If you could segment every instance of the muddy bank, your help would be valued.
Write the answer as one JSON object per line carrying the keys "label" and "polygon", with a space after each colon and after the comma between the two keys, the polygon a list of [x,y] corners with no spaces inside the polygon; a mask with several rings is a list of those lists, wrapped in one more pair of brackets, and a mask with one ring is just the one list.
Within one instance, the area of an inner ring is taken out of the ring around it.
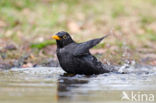
{"label": "muddy bank", "polygon": [[0,69],[9,69],[15,67],[20,68],[35,67],[43,66],[48,67],[55,67],[59,66],[59,65],[58,61],[54,58],[51,57],[53,56],[44,56],[34,55],[33,51],[30,52],[30,51],[27,53],[23,51],[25,50],[21,51],[12,45],[10,45],[6,47],[2,49],[1,48],[0,55]]}
{"label": "muddy bank", "polygon": [[0,69],[10,69],[16,67],[17,68],[21,68],[36,67],[58,67],[59,65],[58,61],[54,60],[51,58],[50,58],[43,60],[42,58],[41,62],[32,62],[34,63],[27,62],[27,59],[23,57],[22,57],[17,60],[10,60],[0,61]]}
{"label": "muddy bank", "polygon": [[[9,69],[15,67],[19,68],[38,67],[58,67],[59,65],[59,63],[56,56],[56,46],[54,45],[48,45],[44,47],[41,49],[34,48],[30,48],[30,45],[26,45],[18,46],[14,43],[9,43],[11,44],[7,44],[1,45],[0,50],[0,69]],[[133,52],[129,50],[129,51],[120,50],[117,52],[114,50],[108,52],[106,48],[100,49],[95,48],[91,50],[91,53],[96,56],[99,60],[103,62],[103,64],[121,65],[126,64],[131,65],[133,62],[134,61],[139,64],[144,65],[156,65],[156,57],[152,55],[152,57],[150,52],[149,54],[142,51],[144,53],[140,53],[140,55],[147,54],[139,57],[138,53]],[[115,55],[117,56],[114,56]]]}
{"label": "muddy bank", "polygon": [[0,69],[9,69],[15,67],[19,68],[36,67],[40,66],[51,67],[55,67],[59,66],[59,64],[55,55],[56,46],[51,46],[50,47],[46,46],[45,48],[40,49],[34,48],[30,48],[30,43],[26,43],[29,45],[23,45],[19,46],[14,43],[6,44],[8,43],[4,42],[0,45]]}

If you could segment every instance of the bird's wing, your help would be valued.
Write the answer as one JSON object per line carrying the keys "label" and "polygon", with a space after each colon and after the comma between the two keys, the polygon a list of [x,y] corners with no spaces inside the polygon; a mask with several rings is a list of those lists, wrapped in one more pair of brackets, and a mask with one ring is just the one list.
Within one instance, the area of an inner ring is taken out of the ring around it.
{"label": "bird's wing", "polygon": [[87,54],[89,51],[89,49],[93,47],[99,43],[105,38],[108,36],[110,36],[108,35],[110,34],[106,35],[103,37],[91,40],[87,41],[88,42],[81,43],[76,47],[73,53],[74,56],[79,56]]}

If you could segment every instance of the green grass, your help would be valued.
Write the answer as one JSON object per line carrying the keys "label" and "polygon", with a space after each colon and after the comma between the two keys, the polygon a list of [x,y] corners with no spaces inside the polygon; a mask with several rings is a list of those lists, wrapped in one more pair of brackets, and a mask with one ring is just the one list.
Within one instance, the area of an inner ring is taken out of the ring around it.
{"label": "green grass", "polygon": [[3,8],[9,8],[7,9],[12,8],[13,8],[20,11],[21,10],[24,8],[28,8],[33,7],[35,3],[37,3],[38,0],[0,0],[0,7]]}
{"label": "green grass", "polygon": [[115,6],[112,11],[112,17],[115,18],[119,17],[120,16],[126,15],[125,7],[123,5],[119,4],[120,5]]}
{"label": "green grass", "polygon": [[[143,34],[141,34],[137,35],[138,39],[142,40],[143,41],[149,40],[155,42],[156,42],[156,32],[154,32],[154,31],[150,29],[146,29],[146,32]],[[144,45],[143,43],[144,47],[147,47]]]}
{"label": "green grass", "polygon": [[149,24],[155,21],[156,21],[156,19],[154,17],[150,16],[142,16],[141,21],[143,25]]}
{"label": "green grass", "polygon": [[121,41],[116,41],[116,45],[120,48],[124,47],[123,46],[123,42]]}
{"label": "green grass", "polygon": [[39,43],[37,43],[31,44],[31,48],[34,48],[41,49],[49,45],[52,45],[57,43],[53,40],[46,40],[46,41]]}
{"label": "green grass", "polygon": [[100,48],[104,48],[106,45],[106,43],[101,43],[99,44],[93,48],[98,48],[96,49]]}
{"label": "green grass", "polygon": [[156,32],[152,31],[154,30],[147,29],[146,33],[147,31],[146,37],[150,39],[152,41],[156,41]]}
{"label": "green grass", "polygon": [[[0,0],[0,21],[5,22],[6,26],[0,28],[0,37],[11,40],[9,42],[14,42],[18,45],[23,46],[20,44],[24,44],[26,40],[31,48],[36,48],[40,50],[48,45],[55,45],[55,41],[47,40],[49,36],[57,32],[62,30],[67,31],[72,34],[77,39],[76,41],[80,42],[85,41],[92,38],[100,37],[109,32],[113,27],[114,36],[107,40],[103,43],[101,43],[95,47],[96,49],[100,48],[104,48],[108,42],[111,46],[115,46],[120,50],[123,46],[123,42],[126,42],[128,47],[133,48],[131,49],[140,48],[136,45],[131,45],[141,41],[142,41],[140,45],[144,46],[146,44],[145,40],[155,44],[156,38],[156,30],[150,27],[152,23],[155,27],[156,17],[156,11],[155,13],[156,8],[155,3],[156,5],[156,0],[133,0],[129,1],[123,0],[97,0],[99,1],[91,0],[86,1],[82,0]],[[76,25],[80,26],[80,30],[75,32],[73,30],[78,27],[68,25],[72,22],[76,24]],[[38,43],[38,38],[43,37],[45,42]],[[119,35],[123,33],[125,35]],[[10,32],[10,34],[7,33]]]}
{"label": "green grass", "polygon": [[117,30],[121,30],[122,27],[120,25],[116,25],[115,28]]}
{"label": "green grass", "polygon": [[144,0],[147,2],[151,2],[150,3],[155,6],[156,4],[156,0],[147,0],[149,1]]}

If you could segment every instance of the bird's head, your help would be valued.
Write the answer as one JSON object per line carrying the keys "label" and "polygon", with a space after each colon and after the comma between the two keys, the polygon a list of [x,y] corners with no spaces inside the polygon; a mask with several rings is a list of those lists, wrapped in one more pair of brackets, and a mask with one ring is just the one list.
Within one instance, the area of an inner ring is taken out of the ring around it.
{"label": "bird's head", "polygon": [[59,32],[51,37],[56,40],[57,44],[57,47],[60,48],[61,48],[69,44],[74,42],[69,34],[69,33],[62,31],[60,32]]}

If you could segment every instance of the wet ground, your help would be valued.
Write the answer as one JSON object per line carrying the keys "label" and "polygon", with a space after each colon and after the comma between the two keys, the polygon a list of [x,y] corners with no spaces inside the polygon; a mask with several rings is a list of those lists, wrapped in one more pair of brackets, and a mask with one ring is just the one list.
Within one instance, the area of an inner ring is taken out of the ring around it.
{"label": "wet ground", "polygon": [[82,75],[73,75],[65,74],[61,68],[57,67],[47,67],[25,68],[13,68],[10,70],[0,70],[0,103],[57,103],[55,102],[64,103],[126,103],[126,102],[130,103],[135,102],[142,103],[146,102],[155,103],[156,101],[156,67],[146,66],[140,66],[138,65],[132,66],[125,65],[120,68],[120,71],[127,70],[127,74],[115,73],[109,73],[97,75],[88,76]]}

